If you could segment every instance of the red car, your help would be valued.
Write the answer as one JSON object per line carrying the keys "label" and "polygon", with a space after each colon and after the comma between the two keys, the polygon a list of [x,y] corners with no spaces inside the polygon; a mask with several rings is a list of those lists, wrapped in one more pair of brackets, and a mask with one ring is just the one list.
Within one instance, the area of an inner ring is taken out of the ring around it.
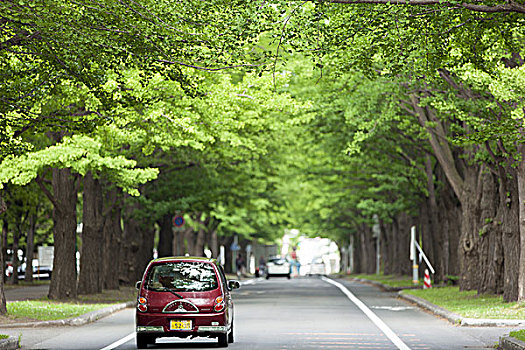
{"label": "red car", "polygon": [[222,267],[213,259],[194,257],[171,257],[158,259],[151,261],[145,270],[142,281],[137,282],[138,295],[136,315],[136,339],[138,348],[147,348],[147,344],[154,344],[156,339],[162,337],[177,337],[181,338],[204,337],[217,337],[219,347],[226,347],[234,341],[233,332],[233,302],[229,291],[240,287],[239,281],[227,281]]}

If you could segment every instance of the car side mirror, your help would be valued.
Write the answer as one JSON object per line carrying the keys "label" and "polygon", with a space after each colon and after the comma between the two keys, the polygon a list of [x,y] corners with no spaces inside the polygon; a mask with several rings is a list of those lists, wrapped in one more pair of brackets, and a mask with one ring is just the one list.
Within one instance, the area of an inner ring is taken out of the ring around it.
{"label": "car side mirror", "polygon": [[141,286],[142,281],[141,283],[141,281],[137,281],[135,285],[136,289],[139,290],[140,290]]}
{"label": "car side mirror", "polygon": [[238,281],[234,280],[230,280],[229,282],[228,280],[228,288],[231,290],[240,288],[240,283]]}

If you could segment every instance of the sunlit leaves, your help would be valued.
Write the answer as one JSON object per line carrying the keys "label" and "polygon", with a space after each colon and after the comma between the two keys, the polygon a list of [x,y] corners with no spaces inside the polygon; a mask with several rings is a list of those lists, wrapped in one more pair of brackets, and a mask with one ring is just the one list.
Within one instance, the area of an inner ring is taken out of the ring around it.
{"label": "sunlit leaves", "polygon": [[128,159],[122,156],[108,156],[101,155],[102,145],[95,140],[86,136],[74,136],[64,139],[61,143],[51,146],[39,151],[29,153],[18,157],[12,156],[5,159],[0,165],[0,184],[11,183],[17,185],[25,185],[33,180],[45,169],[49,167],[62,168],[70,168],[81,175],[85,175],[89,170],[104,172],[114,182],[132,195],[138,195],[137,186],[155,178],[159,172],[155,169],[144,169],[136,168],[136,161]]}

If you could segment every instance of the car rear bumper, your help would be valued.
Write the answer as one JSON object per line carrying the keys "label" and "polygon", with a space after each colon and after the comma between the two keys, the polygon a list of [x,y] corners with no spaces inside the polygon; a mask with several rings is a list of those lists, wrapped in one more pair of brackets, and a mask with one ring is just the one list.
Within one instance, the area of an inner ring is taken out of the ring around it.
{"label": "car rear bumper", "polygon": [[288,267],[284,267],[281,266],[277,267],[273,267],[268,269],[267,272],[270,275],[286,275],[290,273],[290,268]]}
{"label": "car rear bumper", "polygon": [[[194,336],[211,337],[227,333],[229,329],[227,318],[225,313],[213,313],[199,314],[195,313],[189,314],[176,314],[154,313],[144,313],[136,312],[136,333],[145,333],[162,337],[185,337]],[[170,329],[170,324],[171,320],[190,320],[192,325],[191,329]]]}

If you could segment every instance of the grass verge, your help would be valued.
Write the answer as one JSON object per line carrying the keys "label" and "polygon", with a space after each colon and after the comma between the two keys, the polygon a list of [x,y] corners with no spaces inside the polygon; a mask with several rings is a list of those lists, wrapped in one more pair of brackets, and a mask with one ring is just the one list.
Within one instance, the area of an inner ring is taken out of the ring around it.
{"label": "grass verge", "polygon": [[457,314],[467,318],[507,319],[525,319],[525,303],[512,302],[508,303],[504,302],[502,296],[492,295],[478,295],[476,291],[459,291],[459,287],[439,287],[441,288],[422,289],[406,290],[405,293],[417,296]]}
{"label": "grass verge", "polygon": [[515,338],[517,339],[525,342],[525,330],[518,330],[520,331],[516,331],[510,332],[510,336]]}
{"label": "grass verge", "polygon": [[363,279],[375,281],[391,287],[398,288],[409,287],[413,286],[411,277],[405,276],[400,276],[376,274],[370,275],[372,274],[351,274],[350,277]]}
{"label": "grass verge", "polygon": [[3,321],[0,318],[0,323],[7,322],[44,321],[73,318],[81,315],[113,305],[135,300],[137,291],[134,287],[122,287],[118,290],[105,290],[101,293],[85,295],[79,295],[76,300],[68,301],[56,301],[45,298],[34,300],[10,302],[7,306],[8,310],[7,318]]}
{"label": "grass verge", "polygon": [[8,304],[8,317],[12,319],[37,320],[42,321],[65,319],[76,317],[84,314],[93,311],[113,305],[114,304],[96,303],[98,304],[75,303],[56,302],[52,301],[34,300],[30,300],[26,301],[21,301],[13,302]]}

